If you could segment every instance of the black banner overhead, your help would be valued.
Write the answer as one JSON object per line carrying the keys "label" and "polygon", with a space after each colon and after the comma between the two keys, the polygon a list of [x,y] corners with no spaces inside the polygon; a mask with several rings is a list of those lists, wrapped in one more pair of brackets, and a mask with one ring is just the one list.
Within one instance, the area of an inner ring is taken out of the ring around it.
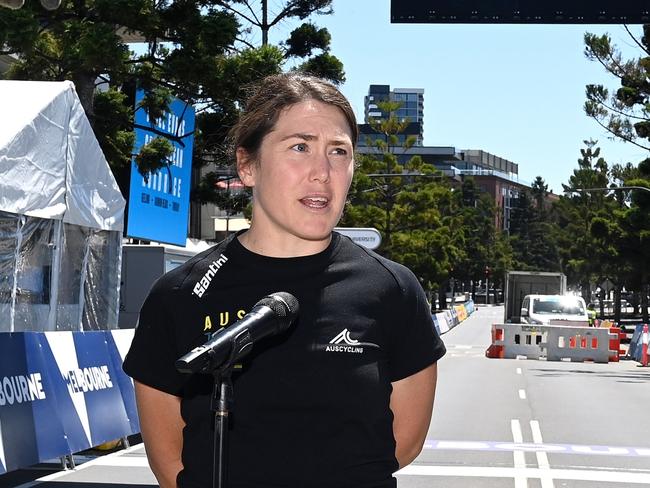
{"label": "black banner overhead", "polygon": [[545,24],[637,24],[650,23],[650,0],[391,0],[391,23],[488,23],[505,24],[522,23]]}

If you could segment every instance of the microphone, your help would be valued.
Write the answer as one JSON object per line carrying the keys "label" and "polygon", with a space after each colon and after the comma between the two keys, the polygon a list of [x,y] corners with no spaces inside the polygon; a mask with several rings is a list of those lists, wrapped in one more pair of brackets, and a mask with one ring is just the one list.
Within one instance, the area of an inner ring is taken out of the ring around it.
{"label": "microphone", "polygon": [[291,294],[284,292],[278,292],[267,296],[256,303],[253,307],[243,318],[232,325],[224,328],[219,331],[204,344],[195,348],[180,358],[175,363],[176,369],[182,373],[208,373],[229,365],[245,356],[251,349],[254,343],[267,336],[274,335],[287,330],[298,314],[299,308],[298,300]]}

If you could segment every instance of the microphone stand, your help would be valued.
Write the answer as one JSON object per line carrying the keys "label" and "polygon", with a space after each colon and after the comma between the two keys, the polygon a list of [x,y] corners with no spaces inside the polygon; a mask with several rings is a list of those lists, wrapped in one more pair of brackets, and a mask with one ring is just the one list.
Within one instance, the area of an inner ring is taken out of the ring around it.
{"label": "microphone stand", "polygon": [[213,372],[214,382],[213,392],[211,402],[211,410],[214,414],[213,468],[213,488],[225,488],[227,481],[228,441],[229,416],[233,398],[233,392],[231,376],[232,372],[232,365],[225,369]]}
{"label": "microphone stand", "polygon": [[213,365],[209,369],[214,379],[213,391],[211,401],[211,410],[214,414],[213,472],[213,488],[227,488],[228,439],[229,419],[234,397],[231,375],[236,361],[246,355],[254,345],[250,333],[246,330],[233,339],[233,346],[228,359],[217,367]]}

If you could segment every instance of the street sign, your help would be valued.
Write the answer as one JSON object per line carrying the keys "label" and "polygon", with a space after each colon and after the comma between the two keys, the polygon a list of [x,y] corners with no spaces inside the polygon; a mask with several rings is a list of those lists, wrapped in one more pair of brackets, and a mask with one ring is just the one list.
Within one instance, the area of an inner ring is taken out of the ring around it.
{"label": "street sign", "polygon": [[369,249],[375,249],[379,247],[381,243],[381,234],[376,228],[342,228],[338,227],[333,230],[351,238],[354,242]]}

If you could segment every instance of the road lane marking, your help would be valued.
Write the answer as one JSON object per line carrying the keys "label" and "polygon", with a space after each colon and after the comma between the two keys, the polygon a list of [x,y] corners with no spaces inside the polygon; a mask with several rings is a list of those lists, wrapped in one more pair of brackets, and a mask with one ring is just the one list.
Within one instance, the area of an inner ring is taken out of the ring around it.
{"label": "road lane marking", "polygon": [[397,476],[425,476],[450,477],[510,478],[514,478],[516,483],[517,478],[564,480],[585,481],[650,485],[650,473],[631,472],[607,470],[555,469],[521,468],[483,467],[465,466],[445,466],[412,464],[397,472]]}
{"label": "road lane marking", "polygon": [[525,400],[526,398],[526,393],[524,389],[519,389],[518,392],[520,399]]}
{"label": "road lane marking", "polygon": [[[517,445],[523,443],[523,437],[520,423],[518,419],[511,419],[511,429],[514,441]],[[513,452],[514,468],[523,472],[525,472],[526,464],[524,451],[514,450]],[[528,485],[526,476],[519,475],[514,477],[515,488],[527,488]]]}
{"label": "road lane marking", "polygon": [[[538,444],[543,444],[543,441],[539,424],[539,422],[535,420],[530,421],[531,432],[532,430],[533,443]],[[540,469],[547,469],[550,467],[547,456],[545,450],[536,452]]]}
{"label": "road lane marking", "polygon": [[[531,420],[530,422],[531,432],[532,430],[533,443],[538,444],[543,444],[543,440],[538,420]],[[549,470],[550,466],[546,452],[542,451],[536,452],[536,456],[539,468],[543,470]],[[554,488],[554,484],[552,478],[542,478],[541,480],[542,488]]]}
{"label": "road lane marking", "polygon": [[[594,454],[594,448],[591,446],[573,446],[573,450],[578,453],[590,454]],[[608,446],[604,447],[609,453],[616,454],[621,454],[625,452],[625,448],[619,447],[611,447]],[[604,449],[602,448],[596,448],[596,450]]]}
{"label": "road lane marking", "polygon": [[642,448],[634,448],[638,455],[643,456],[650,456],[650,449]]}
{"label": "road lane marking", "polygon": [[520,375],[522,374],[522,370],[521,368],[517,368],[516,371],[517,374]]}
{"label": "road lane marking", "polygon": [[601,456],[650,457],[650,448],[644,447],[602,446],[594,446],[567,444],[545,444],[523,443],[516,444],[511,442],[477,441],[443,440],[435,440],[429,439],[425,441],[424,449],[433,450],[456,450],[479,451],[506,451],[519,450],[527,452],[551,452],[561,454],[566,454],[597,455]]}

